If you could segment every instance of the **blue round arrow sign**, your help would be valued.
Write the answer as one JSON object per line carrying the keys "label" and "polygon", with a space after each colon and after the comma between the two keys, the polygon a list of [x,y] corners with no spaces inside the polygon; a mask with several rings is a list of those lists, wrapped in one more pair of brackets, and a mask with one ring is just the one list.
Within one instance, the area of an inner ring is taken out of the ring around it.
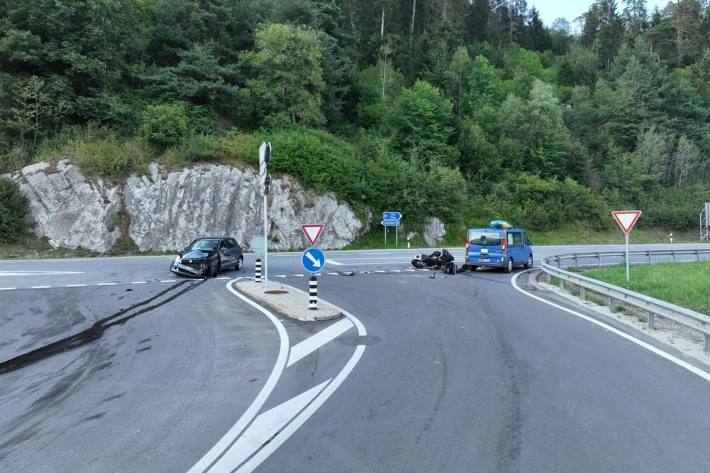
{"label": "blue round arrow sign", "polygon": [[326,257],[322,250],[316,247],[310,247],[305,250],[302,257],[302,263],[305,270],[312,273],[317,273],[321,271],[324,267],[326,262]]}

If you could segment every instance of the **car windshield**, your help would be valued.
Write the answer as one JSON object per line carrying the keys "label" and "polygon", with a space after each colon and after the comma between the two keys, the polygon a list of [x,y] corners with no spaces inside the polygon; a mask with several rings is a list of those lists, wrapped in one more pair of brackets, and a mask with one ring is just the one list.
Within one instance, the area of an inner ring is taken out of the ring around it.
{"label": "car windshield", "polygon": [[474,245],[485,246],[496,246],[500,245],[502,236],[500,232],[489,230],[474,230],[470,232],[469,237],[470,244]]}
{"label": "car windshield", "polygon": [[219,240],[196,240],[190,245],[189,250],[215,250],[218,248]]}

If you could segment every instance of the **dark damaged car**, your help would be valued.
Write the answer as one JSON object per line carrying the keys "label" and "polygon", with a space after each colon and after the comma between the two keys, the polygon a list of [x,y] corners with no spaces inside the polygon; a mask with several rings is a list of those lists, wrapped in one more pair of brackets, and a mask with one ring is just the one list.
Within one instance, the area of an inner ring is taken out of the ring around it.
{"label": "dark damaged car", "polygon": [[207,237],[194,240],[176,257],[170,267],[171,272],[183,276],[204,278],[216,276],[221,270],[228,269],[242,270],[243,266],[243,258],[242,249],[234,238],[224,237]]}

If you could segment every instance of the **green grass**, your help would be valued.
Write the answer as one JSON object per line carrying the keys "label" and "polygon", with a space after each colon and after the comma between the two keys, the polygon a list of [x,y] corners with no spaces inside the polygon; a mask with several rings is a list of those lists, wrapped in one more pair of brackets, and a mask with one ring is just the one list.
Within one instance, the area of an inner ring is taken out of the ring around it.
{"label": "green grass", "polygon": [[710,316],[710,262],[705,261],[701,262],[681,263],[657,263],[652,265],[636,266],[631,267],[631,283],[626,282],[624,266],[606,268],[587,271],[584,275],[625,288],[705,314]]}

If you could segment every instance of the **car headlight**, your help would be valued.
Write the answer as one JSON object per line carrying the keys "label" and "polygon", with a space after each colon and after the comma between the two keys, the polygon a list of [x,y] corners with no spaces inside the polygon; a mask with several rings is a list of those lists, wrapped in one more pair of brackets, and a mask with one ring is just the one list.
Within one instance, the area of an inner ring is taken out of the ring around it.
{"label": "car headlight", "polygon": [[174,261],[174,264],[178,264],[181,263],[181,258],[179,254],[178,257],[177,255]]}

